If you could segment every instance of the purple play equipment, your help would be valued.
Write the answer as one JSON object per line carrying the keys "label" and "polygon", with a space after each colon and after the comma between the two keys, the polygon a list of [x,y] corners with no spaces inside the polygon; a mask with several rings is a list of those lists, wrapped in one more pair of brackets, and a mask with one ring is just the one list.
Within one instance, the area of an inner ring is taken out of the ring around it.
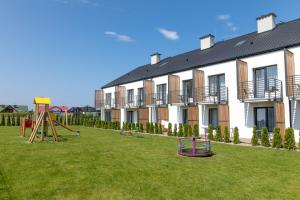
{"label": "purple play equipment", "polygon": [[[211,145],[210,140],[205,138],[187,137],[178,137],[178,154],[183,156],[194,157],[208,157],[213,155],[212,151],[211,150]],[[187,147],[188,145],[192,147]]]}

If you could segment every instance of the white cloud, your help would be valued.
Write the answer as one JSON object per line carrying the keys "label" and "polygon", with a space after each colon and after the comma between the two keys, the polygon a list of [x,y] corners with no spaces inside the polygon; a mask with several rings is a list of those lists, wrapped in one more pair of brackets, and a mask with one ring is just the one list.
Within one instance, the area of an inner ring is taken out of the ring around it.
{"label": "white cloud", "polygon": [[179,38],[179,36],[177,32],[175,31],[168,30],[163,28],[159,28],[157,29],[166,39],[173,40],[178,40]]}
{"label": "white cloud", "polygon": [[119,34],[116,32],[111,31],[107,31],[103,33],[108,36],[109,36],[118,40],[122,42],[134,42],[135,40],[131,38],[131,37],[127,35]]}
{"label": "white cloud", "polygon": [[226,14],[220,14],[222,15],[218,15],[216,16],[217,20],[229,20],[230,19],[230,15]]}
{"label": "white cloud", "polygon": [[240,28],[237,26],[230,20],[231,16],[227,14],[220,14],[222,15],[217,15],[216,18],[217,20],[222,21],[223,21],[229,30],[233,32],[237,31]]}

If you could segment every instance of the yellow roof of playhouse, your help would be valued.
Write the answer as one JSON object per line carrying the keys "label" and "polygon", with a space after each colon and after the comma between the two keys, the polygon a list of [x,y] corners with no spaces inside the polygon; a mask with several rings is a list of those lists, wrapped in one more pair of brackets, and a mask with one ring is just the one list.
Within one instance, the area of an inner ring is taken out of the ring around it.
{"label": "yellow roof of playhouse", "polygon": [[50,105],[51,103],[51,99],[46,97],[35,97],[33,103],[36,104],[46,104]]}

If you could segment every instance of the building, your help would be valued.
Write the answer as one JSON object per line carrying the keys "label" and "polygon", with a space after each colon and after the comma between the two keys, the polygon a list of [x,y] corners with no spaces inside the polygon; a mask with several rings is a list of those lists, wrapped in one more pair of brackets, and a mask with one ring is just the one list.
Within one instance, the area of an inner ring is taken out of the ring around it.
{"label": "building", "polygon": [[141,66],[110,82],[95,92],[95,107],[103,112],[102,118],[106,120],[125,122],[123,121],[144,123],[148,122],[155,122],[162,123],[166,128],[168,123],[177,124],[182,123],[199,124],[199,130],[202,135],[211,123],[214,127],[221,124],[222,130],[226,126],[230,127],[231,133],[234,126],[239,128],[241,138],[251,138],[254,124],[259,131],[266,126],[271,133],[274,127],[280,127],[282,135],[285,127],[294,127],[297,140],[300,127],[300,23],[300,19],[282,23],[276,24],[276,16],[274,12],[257,18],[257,30],[251,33],[215,43],[214,36],[210,34],[199,38],[200,48],[195,50],[161,60],[159,52],[150,56],[150,64]]}
{"label": "building", "polygon": [[0,105],[0,113],[23,113],[28,112],[28,106],[26,105]]}
{"label": "building", "polygon": [[74,115],[78,116],[82,114],[85,114],[97,116],[99,114],[97,113],[101,111],[100,110],[98,111],[93,107],[89,106],[85,106],[83,107],[73,107],[68,110],[68,112],[73,114]]}

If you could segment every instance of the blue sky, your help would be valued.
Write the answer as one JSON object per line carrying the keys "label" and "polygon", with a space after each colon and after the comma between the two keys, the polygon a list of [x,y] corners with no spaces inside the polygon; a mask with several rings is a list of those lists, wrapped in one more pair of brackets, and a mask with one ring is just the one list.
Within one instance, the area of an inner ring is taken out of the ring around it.
{"label": "blue sky", "polygon": [[238,1],[206,1],[192,0],[188,1],[178,0],[167,1],[151,0],[134,0],[130,1],[104,0],[0,0],[0,104],[26,104],[31,105],[34,96],[48,96],[52,98],[53,104],[73,106],[94,105],[94,90],[134,68],[150,62],[150,54],[160,52],[163,58],[199,48],[199,37],[210,33],[215,35],[217,41],[256,31],[256,17],[271,12],[276,12],[278,22],[299,18],[300,1],[266,0]]}

